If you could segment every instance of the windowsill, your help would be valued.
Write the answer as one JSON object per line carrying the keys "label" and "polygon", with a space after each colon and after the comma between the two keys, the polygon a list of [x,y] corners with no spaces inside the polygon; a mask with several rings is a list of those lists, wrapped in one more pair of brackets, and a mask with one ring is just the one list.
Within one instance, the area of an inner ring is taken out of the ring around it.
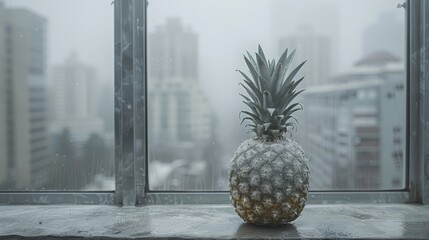
{"label": "windowsill", "polygon": [[230,205],[170,205],[135,207],[128,207],[81,205],[20,206],[0,206],[0,239],[7,239],[13,236],[53,239],[74,237],[79,238],[133,238],[169,238],[184,239],[207,238],[211,239],[252,238],[289,239],[356,238],[364,238],[379,239],[383,238],[406,239],[429,239],[429,206],[405,204],[380,204],[374,205],[355,204],[351,205],[307,205],[301,216],[289,226],[274,228],[265,228],[243,223]]}

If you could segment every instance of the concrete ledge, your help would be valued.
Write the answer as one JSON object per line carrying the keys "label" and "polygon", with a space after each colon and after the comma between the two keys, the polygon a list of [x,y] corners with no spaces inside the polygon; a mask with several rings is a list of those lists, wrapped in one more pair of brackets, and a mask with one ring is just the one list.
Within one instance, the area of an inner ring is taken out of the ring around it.
{"label": "concrete ledge", "polygon": [[0,206],[0,239],[106,239],[110,238],[131,239],[263,239],[325,239],[329,238],[344,239],[429,239],[429,206],[400,204],[382,205],[310,205],[305,208],[301,216],[291,224],[283,227],[273,228],[265,228],[243,223],[230,205],[171,205],[132,207],[73,205],[29,206]]}

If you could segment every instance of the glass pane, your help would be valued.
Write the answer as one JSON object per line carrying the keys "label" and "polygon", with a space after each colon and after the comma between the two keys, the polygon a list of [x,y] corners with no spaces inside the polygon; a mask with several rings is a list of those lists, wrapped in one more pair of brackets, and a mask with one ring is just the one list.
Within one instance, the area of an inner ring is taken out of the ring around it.
{"label": "glass pane", "polygon": [[278,59],[285,48],[298,49],[294,61],[295,66],[303,61],[308,60],[301,74],[306,76],[300,87],[307,90],[296,100],[304,105],[304,111],[295,115],[299,120],[298,132],[292,132],[292,138],[302,145],[309,159],[311,173],[310,184],[312,190],[339,190],[402,189],[405,185],[406,100],[405,67],[406,12],[396,1],[306,0],[302,1],[270,0],[203,1],[199,0],[155,0],[148,4],[148,105],[149,157],[149,182],[151,190],[227,190],[228,182],[227,172],[229,162],[240,143],[251,136],[240,122],[238,113],[246,108],[238,94],[245,91],[237,84],[242,80],[236,69],[248,71],[241,55],[247,50],[253,53],[260,43],[268,57]]}
{"label": "glass pane", "polygon": [[88,1],[82,0],[65,1],[49,0],[15,0],[0,2],[0,190],[114,190],[113,83],[113,8],[109,1],[101,0]]}

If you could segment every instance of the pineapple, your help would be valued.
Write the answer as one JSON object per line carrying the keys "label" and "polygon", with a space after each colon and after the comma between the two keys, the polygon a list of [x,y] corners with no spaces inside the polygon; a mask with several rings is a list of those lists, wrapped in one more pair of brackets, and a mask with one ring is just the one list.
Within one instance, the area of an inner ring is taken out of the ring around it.
{"label": "pineapple", "polygon": [[248,96],[240,94],[244,99],[244,103],[249,107],[250,111],[241,110],[242,122],[249,121],[248,126],[255,136],[242,142],[236,151],[231,161],[231,166],[229,174],[229,187],[232,203],[237,213],[244,221],[259,225],[283,225],[296,219],[304,208],[307,197],[309,185],[309,174],[308,161],[301,146],[294,141],[286,137],[286,133],[295,128],[298,121],[292,114],[297,111],[304,109],[300,103],[292,103],[293,99],[304,90],[295,90],[303,77],[295,82],[294,78],[305,62],[300,64],[287,75],[287,71],[295,54],[295,50],[288,55],[287,48],[283,53],[277,63],[273,60],[267,60],[260,45],[254,59],[248,52],[244,59],[250,71],[250,77],[238,70],[244,78],[244,84],[240,83],[244,88]]}

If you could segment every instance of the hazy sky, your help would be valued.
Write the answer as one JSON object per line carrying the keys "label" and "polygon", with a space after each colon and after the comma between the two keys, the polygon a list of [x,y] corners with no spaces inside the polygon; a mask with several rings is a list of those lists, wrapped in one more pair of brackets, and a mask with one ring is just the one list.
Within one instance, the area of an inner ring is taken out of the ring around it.
{"label": "hazy sky", "polygon": [[[317,33],[335,37],[334,41],[339,42],[338,49],[338,66],[340,70],[348,67],[359,58],[362,46],[362,31],[370,24],[376,21],[378,15],[391,10],[400,21],[404,19],[404,10],[395,6],[403,1],[391,0],[368,0],[364,1],[350,0],[303,0],[299,1],[279,0],[232,0],[224,1],[202,0],[149,0],[149,10],[148,27],[149,33],[159,24],[163,24],[168,17],[180,17],[184,25],[192,29],[199,34],[201,62],[211,58],[207,65],[216,72],[228,65],[222,65],[225,59],[230,59],[240,55],[245,49],[254,49],[257,43],[261,43],[269,53],[277,51],[276,46],[279,36],[296,33],[300,26],[311,25]],[[7,6],[28,8],[48,19],[48,57],[49,65],[60,63],[73,51],[77,52],[85,62],[96,66],[100,72],[109,71],[113,64],[113,7],[110,0],[3,0]],[[200,65],[200,72],[209,75],[204,65]],[[221,64],[213,67],[212,64]]]}
{"label": "hazy sky", "polygon": [[97,72],[101,79],[108,81],[113,81],[113,6],[109,0],[8,0],[4,0],[5,5],[11,7],[23,7],[45,17],[47,20],[48,36],[47,40],[48,50],[47,58],[48,62],[48,71],[53,65],[61,63],[74,51],[77,53],[81,61],[97,68]]}
{"label": "hazy sky", "polygon": [[241,79],[240,75],[236,73],[234,69],[245,69],[245,65],[242,59],[242,55],[245,50],[256,51],[257,44],[261,44],[267,52],[270,58],[278,58],[279,51],[278,46],[279,37],[296,34],[303,25],[312,27],[315,33],[327,36],[332,40],[333,54],[333,63],[337,73],[349,69],[362,55],[362,31],[377,20],[380,14],[391,12],[396,18],[400,22],[405,20],[405,11],[396,7],[402,1],[382,0],[368,0],[364,1],[350,0],[302,0],[298,1],[278,0],[236,0],[222,1],[188,0],[153,0],[149,2],[148,15],[148,31],[152,32],[158,24],[165,24],[165,19],[172,16],[181,18],[184,25],[199,35],[200,80],[204,89],[211,100],[221,126],[224,139],[235,139],[237,133],[236,128],[240,128],[237,114],[243,106],[237,92],[244,92],[237,84]]}
{"label": "hazy sky", "polygon": [[[405,22],[405,10],[396,7],[404,1],[390,0],[302,0],[298,1],[276,0],[150,0],[148,10],[148,33],[152,32],[157,25],[164,24],[167,17],[179,17],[183,25],[198,34],[199,42],[199,72],[200,80],[221,122],[227,133],[232,128],[239,128],[237,113],[241,102],[237,93],[242,91],[237,84],[241,77],[233,70],[244,68],[241,54],[246,50],[255,51],[258,43],[262,44],[271,58],[278,57],[278,37],[292,35],[300,31],[302,26],[311,26],[316,34],[326,35],[331,38],[334,49],[333,63],[337,72],[346,70],[362,56],[362,32],[382,14],[389,11],[398,21]],[[62,62],[72,51],[76,51],[84,62],[96,67],[103,80],[113,82],[113,6],[110,0],[5,0],[6,6],[25,7],[48,18],[48,67]]]}

